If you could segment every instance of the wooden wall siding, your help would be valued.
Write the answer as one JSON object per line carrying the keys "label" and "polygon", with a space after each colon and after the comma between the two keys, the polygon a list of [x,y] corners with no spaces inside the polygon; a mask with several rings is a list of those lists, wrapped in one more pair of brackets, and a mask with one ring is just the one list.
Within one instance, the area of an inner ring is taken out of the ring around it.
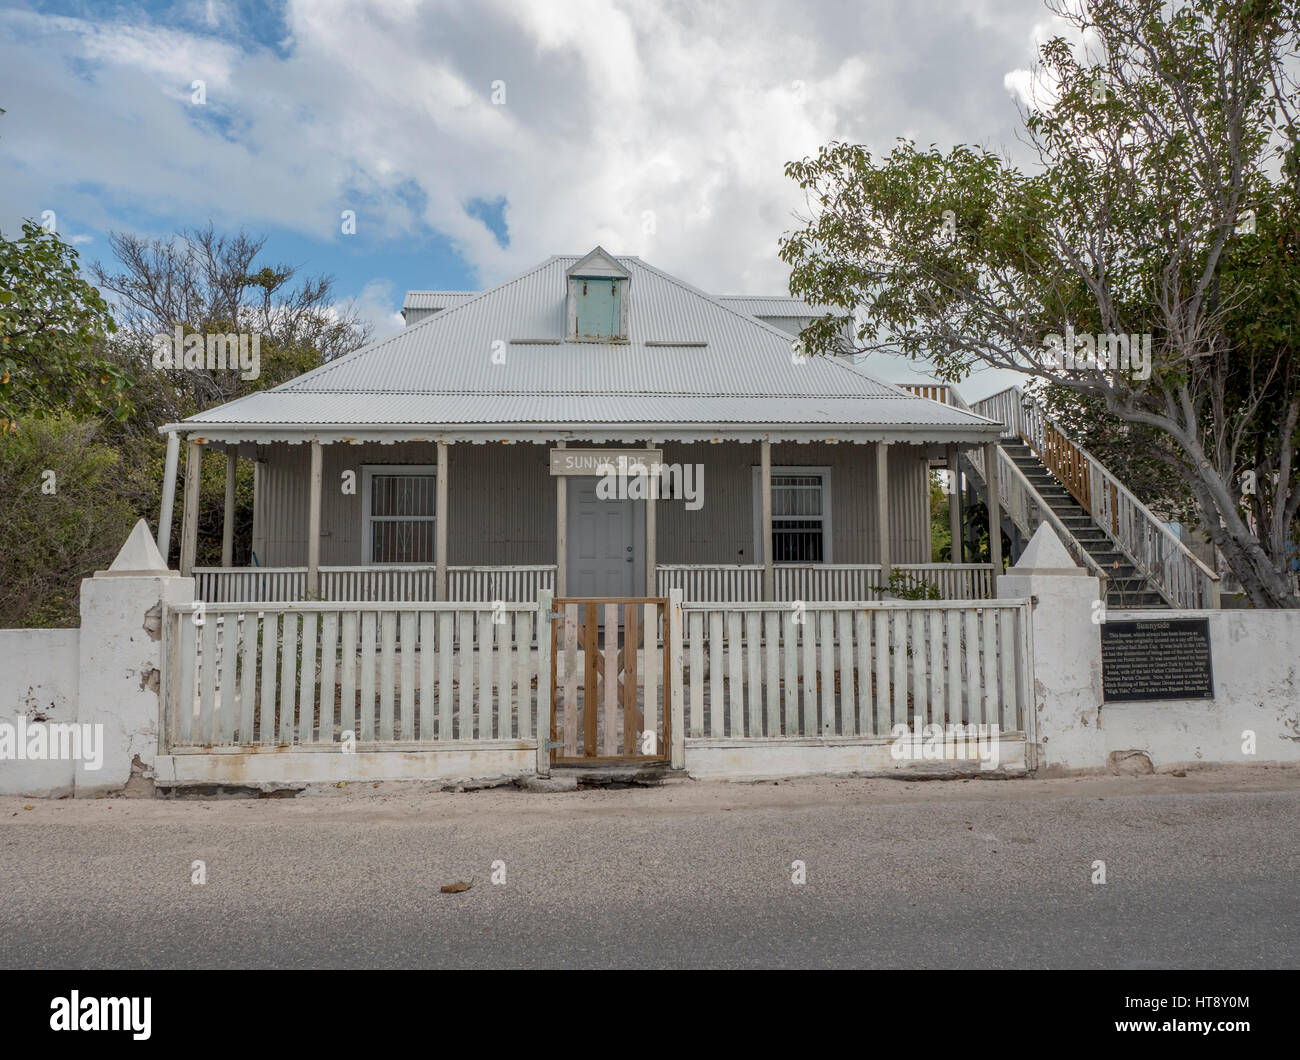
{"label": "wooden wall siding", "polygon": [[[450,446],[448,548],[450,565],[554,564],[555,560],[555,487],[548,470],[547,446],[497,444]],[[437,448],[429,442],[387,445],[326,445],[323,450],[322,531],[321,563],[325,567],[363,564],[361,466],[367,464],[433,464]],[[256,522],[265,552],[258,557],[264,566],[302,566],[306,561],[309,447],[280,445],[262,447],[265,463]],[[357,494],[345,495],[340,489],[344,469],[356,470]]]}
{"label": "wooden wall siding", "polygon": [[1023,601],[983,605],[894,602],[849,608],[811,604],[799,609],[777,604],[684,605],[685,718],[688,737],[756,738],[886,736],[901,722],[911,729],[918,715],[924,724],[997,724],[1002,732],[1017,732],[1032,724],[1028,661],[1028,609]]}
{"label": "wooden wall siding", "polygon": [[[450,447],[449,565],[551,564],[555,562],[555,485],[547,466],[548,445],[457,444]],[[666,462],[704,464],[704,508],[690,512],[681,501],[660,501],[657,511],[657,560],[662,563],[754,563],[752,469],[758,462],[758,444],[666,444],[662,446]],[[873,563],[879,560],[875,519],[874,448],[868,445],[774,444],[773,465],[828,466],[832,469],[832,560],[837,563]],[[362,464],[430,464],[436,459],[433,443],[325,445],[323,467],[321,564],[325,566],[361,565]],[[263,566],[290,567],[305,565],[310,451],[307,445],[275,444],[259,449],[264,464],[257,497],[254,535],[261,547],[257,557]],[[923,446],[893,445],[890,458],[892,555],[894,563],[929,563],[928,464]],[[357,494],[345,495],[339,489],[344,468],[357,471]]]}
{"label": "wooden wall siding", "polygon": [[[759,463],[759,444],[664,444],[663,449],[666,463],[704,463],[704,508],[693,512],[677,501],[661,503],[657,513],[658,538],[657,559],[660,563],[755,563],[751,469]],[[791,443],[772,446],[772,466],[827,466],[831,468],[832,560],[836,563],[874,563],[879,561],[875,506],[875,453],[872,445]],[[931,560],[929,532],[928,467],[923,446],[894,445],[890,455],[892,562],[925,564]]]}

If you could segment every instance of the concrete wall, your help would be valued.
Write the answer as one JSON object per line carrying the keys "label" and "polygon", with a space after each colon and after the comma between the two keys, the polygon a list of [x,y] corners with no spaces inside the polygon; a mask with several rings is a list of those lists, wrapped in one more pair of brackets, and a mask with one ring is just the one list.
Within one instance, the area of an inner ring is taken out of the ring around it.
{"label": "concrete wall", "polygon": [[[1102,596],[1099,580],[1053,566],[1049,573],[1034,569],[1030,545],[1023,568],[1019,564],[998,580],[998,596],[1033,598],[1032,627],[1040,768],[1070,770],[1144,768],[1167,769],[1199,763],[1300,762],[1300,612],[1259,610],[1102,612],[1098,606]],[[1214,694],[1213,700],[1104,703],[1099,620],[1108,621],[1161,618],[1208,618]],[[1253,754],[1245,748],[1247,732],[1255,734]]]}
{"label": "concrete wall", "polygon": [[[20,717],[31,723],[67,724],[77,721],[79,680],[79,629],[18,629],[0,631],[0,723],[12,724]],[[69,760],[22,761],[0,759],[0,794],[71,794],[74,786],[75,764]]]}
{"label": "concrete wall", "polygon": [[[536,564],[555,563],[555,482],[548,471],[548,445],[459,444],[450,447],[448,550],[451,565]],[[704,464],[704,507],[690,512],[681,501],[660,501],[657,513],[658,557],[660,563],[754,563],[753,470],[759,463],[759,444],[666,444],[662,446],[666,462]],[[829,466],[831,470],[832,561],[842,563],[878,563],[874,445],[774,444],[773,466]],[[362,564],[361,466],[367,464],[434,464],[437,448],[429,443],[368,444],[330,445],[323,449],[321,564],[327,566]],[[262,566],[305,566],[310,453],[307,445],[278,444],[259,447],[262,466],[255,514],[254,549]],[[897,563],[930,562],[928,468],[923,447],[894,445],[890,457],[892,560]],[[343,470],[356,471],[358,494],[344,494],[340,488]]]}
{"label": "concrete wall", "polygon": [[[0,665],[4,676],[0,716],[0,793],[50,797],[103,795],[129,791],[150,792],[158,741],[162,604],[192,602],[194,582],[168,571],[141,519],[109,570],[82,581],[80,630],[0,630]],[[53,725],[76,729],[76,742],[69,732],[65,741],[49,738]],[[39,736],[35,743],[21,737]]]}

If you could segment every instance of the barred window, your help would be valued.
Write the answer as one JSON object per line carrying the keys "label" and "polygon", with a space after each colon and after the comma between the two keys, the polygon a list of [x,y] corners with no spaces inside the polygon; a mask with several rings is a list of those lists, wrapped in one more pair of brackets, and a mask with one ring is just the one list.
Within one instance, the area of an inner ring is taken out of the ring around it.
{"label": "barred window", "polygon": [[825,560],[824,542],[826,529],[823,498],[824,480],[820,474],[772,474],[772,554],[775,562],[819,563]]}
{"label": "barred window", "polygon": [[752,465],[754,546],[754,562],[762,562],[769,549],[774,563],[815,564],[833,562],[832,539],[831,468],[824,466],[773,466],[771,470],[772,532],[770,541],[762,540],[761,523],[762,494],[760,468]]}
{"label": "barred window", "polygon": [[365,496],[365,542],[367,563],[375,564],[431,564],[436,562],[436,472],[425,467],[413,468],[390,467],[366,469]]}

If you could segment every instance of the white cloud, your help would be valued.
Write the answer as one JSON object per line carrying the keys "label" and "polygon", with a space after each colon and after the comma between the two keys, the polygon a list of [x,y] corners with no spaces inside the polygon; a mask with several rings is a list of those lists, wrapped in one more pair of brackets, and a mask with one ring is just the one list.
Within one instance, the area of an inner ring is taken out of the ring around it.
{"label": "white cloud", "polygon": [[[421,229],[445,235],[485,284],[502,280],[554,253],[583,252],[598,242],[619,253],[634,253],[707,289],[731,293],[785,290],[786,272],[776,246],[805,204],[782,167],[834,138],[858,140],[886,152],[903,129],[925,143],[1012,141],[1017,120],[1003,87],[1014,88],[1042,9],[1035,0],[978,0],[962,11],[941,0],[893,0],[869,6],[763,0],[669,5],[598,0],[488,0],[419,4],[406,0],[291,0],[285,14],[289,51],[240,45],[218,36],[236,22],[228,4],[191,0],[185,30],[136,20],[91,22],[11,10],[0,12],[0,61],[14,76],[0,146],[15,164],[0,166],[0,199],[21,215],[52,197],[84,226],[123,228],[119,211],[133,208],[188,224],[278,225],[320,240],[338,239],[340,209],[357,210],[359,240],[380,240],[406,251]],[[467,205],[502,198],[508,202],[509,246],[503,247]],[[207,80],[207,107],[189,104],[190,82]],[[381,286],[365,288],[384,327]],[[506,82],[506,105],[490,101],[495,80]]]}

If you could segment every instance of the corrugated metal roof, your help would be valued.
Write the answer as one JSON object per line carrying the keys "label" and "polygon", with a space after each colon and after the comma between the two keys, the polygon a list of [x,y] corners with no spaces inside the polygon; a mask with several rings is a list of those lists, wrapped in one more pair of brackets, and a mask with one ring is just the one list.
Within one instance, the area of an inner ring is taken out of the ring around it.
{"label": "corrugated metal roof", "polygon": [[[713,424],[792,423],[883,425],[909,424],[918,426],[954,424],[944,405],[923,399],[900,399],[892,396],[789,399],[757,396],[641,395],[620,403],[614,417],[606,394],[518,394],[478,395],[458,393],[284,393],[262,392],[190,418],[186,423],[296,424],[303,423],[338,425],[361,422],[382,425],[419,425],[513,423],[562,423]],[[369,413],[363,422],[355,419],[359,401]],[[961,424],[985,423],[980,417],[966,415]]]}
{"label": "corrugated metal roof", "polygon": [[778,318],[789,319],[818,317],[829,313],[838,315],[844,312],[829,306],[813,305],[795,297],[786,295],[766,296],[724,295],[717,298],[719,302],[747,315],[762,318]]}
{"label": "corrugated metal roof", "polygon": [[457,305],[482,292],[466,291],[448,291],[412,290],[406,292],[402,310],[413,309],[445,309]]}
{"label": "corrugated metal roof", "polygon": [[458,295],[455,303],[397,333],[277,387],[204,412],[185,421],[192,424],[379,425],[459,426],[489,424],[792,424],[943,427],[978,431],[993,421],[909,394],[900,387],[875,379],[843,358],[811,357],[795,363],[790,335],[633,257],[616,258],[628,271],[628,341],[614,343],[566,342],[566,272],[580,257],[556,256],[516,278],[485,292],[410,292],[406,305],[418,294]]}

